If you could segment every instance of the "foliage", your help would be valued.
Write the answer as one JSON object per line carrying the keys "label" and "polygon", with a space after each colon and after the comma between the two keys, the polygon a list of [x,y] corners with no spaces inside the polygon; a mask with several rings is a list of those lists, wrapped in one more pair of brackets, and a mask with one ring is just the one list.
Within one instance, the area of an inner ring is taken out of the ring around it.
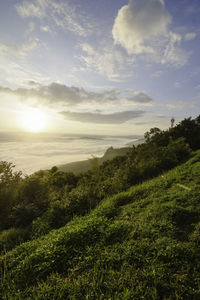
{"label": "foliage", "polygon": [[167,130],[163,131],[157,128],[151,128],[149,132],[145,133],[145,138],[147,143],[156,143],[156,145],[162,146],[166,146],[169,142],[169,141],[171,137],[174,141],[175,140],[181,137],[184,138],[187,143],[188,143],[192,150],[196,150],[200,148],[200,116],[196,117],[198,118],[193,119],[190,117],[183,120],[178,124],[174,127]]}
{"label": "foliage", "polygon": [[[178,167],[153,179],[132,187],[128,191],[120,193],[108,198],[89,214],[81,217],[76,217],[65,226],[35,240],[22,244],[1,257],[0,268],[2,276],[0,292],[3,299],[157,299],[199,299],[200,295],[200,255],[199,251],[200,205],[199,199],[200,169],[200,150],[190,160]],[[183,186],[191,188],[186,190]]]}
{"label": "foliage", "polygon": [[30,228],[9,228],[11,229],[3,230],[0,234],[0,249],[1,251],[8,250],[12,249],[12,248],[21,243],[26,241],[29,237],[28,235],[29,229]]}
{"label": "foliage", "polygon": [[21,181],[21,172],[17,172],[13,171],[13,170],[15,166],[11,163],[6,162],[1,160],[0,165],[0,232],[1,230],[2,229],[9,228],[11,224],[10,215],[11,210],[15,203],[17,195],[19,185]]}

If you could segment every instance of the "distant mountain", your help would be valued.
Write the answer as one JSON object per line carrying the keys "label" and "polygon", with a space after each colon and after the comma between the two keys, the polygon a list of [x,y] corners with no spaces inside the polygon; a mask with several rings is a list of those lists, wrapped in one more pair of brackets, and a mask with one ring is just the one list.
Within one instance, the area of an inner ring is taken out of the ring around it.
{"label": "distant mountain", "polygon": [[[144,138],[140,138],[140,139],[134,141],[126,144],[127,147],[119,148],[114,148],[112,147],[108,148],[102,157],[95,157],[100,165],[102,165],[105,161],[110,160],[118,156],[122,156],[126,155],[129,150],[133,145],[136,146],[145,142],[145,140]],[[92,162],[93,158],[91,158],[87,160],[73,162],[65,164],[58,166],[58,167],[61,171],[68,172],[72,172],[76,174],[80,173],[85,172],[91,169],[92,165]]]}
{"label": "distant mountain", "polygon": [[[61,171],[68,172],[72,172],[76,174],[80,173],[85,172],[91,169],[92,165],[93,158],[90,159],[81,161],[79,161],[70,163],[58,166],[58,167]],[[102,165],[105,161],[110,160],[118,156],[124,156],[129,151],[130,147],[125,147],[117,149],[115,149],[112,147],[111,147],[107,149],[105,153],[102,157],[95,157],[100,165]]]}

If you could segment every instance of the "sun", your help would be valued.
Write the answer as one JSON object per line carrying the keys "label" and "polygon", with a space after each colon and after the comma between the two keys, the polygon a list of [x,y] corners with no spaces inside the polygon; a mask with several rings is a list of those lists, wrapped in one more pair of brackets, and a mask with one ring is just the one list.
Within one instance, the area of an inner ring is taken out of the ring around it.
{"label": "sun", "polygon": [[30,132],[40,132],[46,129],[47,125],[47,116],[43,112],[38,109],[32,108],[30,108],[23,112],[21,119],[21,123],[24,129]]}

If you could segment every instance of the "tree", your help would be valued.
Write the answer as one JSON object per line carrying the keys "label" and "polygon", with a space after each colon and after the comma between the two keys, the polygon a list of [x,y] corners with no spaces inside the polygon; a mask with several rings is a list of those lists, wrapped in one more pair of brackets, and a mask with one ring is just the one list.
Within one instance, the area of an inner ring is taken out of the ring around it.
{"label": "tree", "polygon": [[9,227],[11,210],[13,206],[16,201],[18,192],[19,184],[22,179],[22,174],[21,172],[13,171],[13,170],[15,166],[11,163],[3,161],[1,161],[0,164],[0,230],[4,229],[8,227]]}
{"label": "tree", "polygon": [[161,134],[161,130],[159,128],[155,127],[153,128],[151,128],[150,131],[146,132],[144,135],[145,141],[148,142],[152,141],[152,139],[154,139],[160,135]]}
{"label": "tree", "polygon": [[22,172],[18,171],[20,172],[15,171],[14,173],[13,169],[16,167],[12,163],[4,161],[0,161],[0,188],[4,188],[3,187],[12,185],[18,183],[20,179],[21,181]]}

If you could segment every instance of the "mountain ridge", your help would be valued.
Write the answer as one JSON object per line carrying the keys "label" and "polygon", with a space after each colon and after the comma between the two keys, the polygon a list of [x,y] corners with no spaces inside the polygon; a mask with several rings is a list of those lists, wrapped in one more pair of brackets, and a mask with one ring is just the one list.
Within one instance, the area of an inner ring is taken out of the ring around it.
{"label": "mountain ridge", "polygon": [[102,157],[96,157],[90,158],[87,160],[78,161],[65,164],[61,165],[58,166],[58,169],[64,172],[73,172],[74,174],[78,174],[84,172],[86,172],[92,168],[92,163],[95,158],[97,162],[100,165],[102,165],[105,161],[110,160],[118,156],[123,156],[127,154],[127,153],[130,149],[130,147],[114,148],[112,146],[107,149]]}

